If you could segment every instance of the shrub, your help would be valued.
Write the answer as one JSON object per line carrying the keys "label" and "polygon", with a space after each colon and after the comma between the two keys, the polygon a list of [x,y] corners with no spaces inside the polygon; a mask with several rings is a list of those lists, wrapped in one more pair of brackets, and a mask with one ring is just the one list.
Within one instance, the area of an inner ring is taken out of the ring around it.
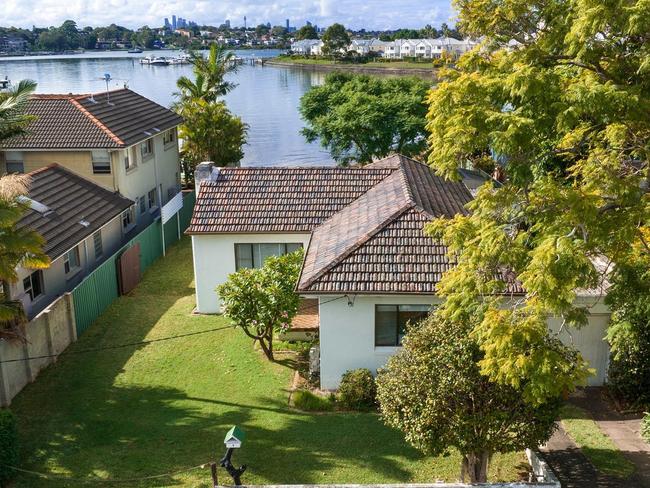
{"label": "shrub", "polygon": [[16,466],[18,463],[18,443],[16,419],[13,413],[9,409],[4,409],[0,411],[0,485],[4,486],[6,482],[10,480],[15,473],[12,469],[7,468],[6,466]]}
{"label": "shrub", "polygon": [[367,410],[375,408],[376,404],[376,387],[374,378],[370,370],[362,368],[345,372],[343,376],[338,390],[339,398],[339,402],[346,408],[354,410]]}
{"label": "shrub", "polygon": [[323,397],[315,394],[307,390],[298,390],[293,394],[294,406],[299,409],[306,411],[331,411],[334,407],[334,402],[332,397]]}
{"label": "shrub", "polygon": [[650,412],[646,412],[642,421],[641,428],[641,434],[645,441],[649,443],[650,443]]}

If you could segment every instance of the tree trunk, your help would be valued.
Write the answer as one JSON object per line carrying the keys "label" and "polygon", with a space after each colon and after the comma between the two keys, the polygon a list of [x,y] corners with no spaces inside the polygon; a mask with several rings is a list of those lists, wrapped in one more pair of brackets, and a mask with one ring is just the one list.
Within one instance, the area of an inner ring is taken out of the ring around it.
{"label": "tree trunk", "polygon": [[463,456],[461,467],[461,481],[465,482],[467,476],[470,483],[483,483],[487,482],[487,477],[488,465],[491,455],[489,452],[482,452],[480,453],[468,453]]}
{"label": "tree trunk", "polygon": [[268,360],[274,361],[273,348],[273,341],[272,337],[263,337],[258,339],[261,347],[264,353]]}

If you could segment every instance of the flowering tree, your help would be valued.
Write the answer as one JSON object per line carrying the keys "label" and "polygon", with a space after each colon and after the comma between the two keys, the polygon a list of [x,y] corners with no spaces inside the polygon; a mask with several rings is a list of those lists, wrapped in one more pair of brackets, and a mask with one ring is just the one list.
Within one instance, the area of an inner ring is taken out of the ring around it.
{"label": "flowering tree", "polygon": [[287,255],[267,258],[263,267],[255,269],[242,269],[230,275],[227,282],[217,287],[217,292],[223,301],[223,313],[227,317],[249,337],[258,342],[267,358],[273,362],[273,332],[287,330],[298,310],[299,298],[294,291],[299,275],[304,251],[300,250]]}

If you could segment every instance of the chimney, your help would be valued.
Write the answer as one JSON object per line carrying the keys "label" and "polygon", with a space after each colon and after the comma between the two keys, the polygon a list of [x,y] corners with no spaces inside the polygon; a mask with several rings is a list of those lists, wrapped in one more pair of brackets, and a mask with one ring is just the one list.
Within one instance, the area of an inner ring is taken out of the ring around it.
{"label": "chimney", "polygon": [[201,184],[207,181],[214,181],[218,178],[219,172],[219,168],[215,166],[213,162],[209,161],[200,163],[196,167],[194,173],[194,178],[195,190],[197,197],[199,192]]}

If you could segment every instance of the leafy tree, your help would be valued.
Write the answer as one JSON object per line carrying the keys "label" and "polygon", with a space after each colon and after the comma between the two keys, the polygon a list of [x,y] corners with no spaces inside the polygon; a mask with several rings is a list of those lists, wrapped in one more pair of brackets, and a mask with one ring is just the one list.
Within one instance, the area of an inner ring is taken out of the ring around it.
{"label": "leafy tree", "polygon": [[270,32],[270,28],[268,25],[264,24],[260,24],[255,28],[255,32],[256,36],[260,37],[265,35],[269,33]]}
{"label": "leafy tree", "polygon": [[16,87],[8,92],[0,93],[0,141],[8,139],[17,136],[25,135],[29,125],[36,117],[24,113],[30,98],[37,86],[35,82],[31,80],[21,80]]}
{"label": "leafy tree", "polygon": [[402,351],[390,358],[386,366],[379,372],[376,382],[381,415],[388,425],[403,431],[407,442],[427,454],[435,456],[449,453],[451,448],[456,448],[462,456],[461,478],[469,477],[470,482],[486,482],[489,460],[493,454],[516,451],[545,442],[554,430],[554,421],[559,409],[559,401],[553,401],[534,406],[524,401],[520,389],[491,382],[481,372],[477,364],[483,354],[478,344],[471,334],[471,327],[462,322],[450,322],[434,314],[418,326],[409,328]]}
{"label": "leafy tree", "polygon": [[[463,55],[454,69],[445,70],[429,97],[430,163],[442,175],[456,179],[458,163],[491,159],[493,164],[503,166],[506,179],[501,187],[485,185],[471,205],[472,214],[434,223],[430,230],[444,241],[459,264],[444,277],[437,290],[446,299],[440,311],[446,319],[477,315],[473,332],[484,354],[480,360],[481,371],[493,382],[523,389],[524,397],[534,405],[568,392],[585,381],[590,369],[577,353],[560,344],[547,330],[546,319],[550,314],[563,318],[564,327],[585,326],[588,309],[575,303],[577,289],[598,289],[607,270],[628,264],[638,251],[647,256],[649,250],[647,228],[650,211],[650,167],[648,163],[650,132],[650,64],[648,3],[642,0],[604,3],[594,0],[570,0],[549,3],[521,0],[514,3],[456,0],[462,32],[483,40],[483,49]],[[509,294],[515,278],[522,284],[526,296],[511,300],[508,308],[495,294]],[[625,303],[633,303],[639,298],[630,293]],[[603,268],[597,262],[612,263]]]}
{"label": "leafy tree", "polygon": [[201,99],[192,99],[184,102],[178,109],[178,113],[183,117],[184,121],[179,130],[179,136],[184,141],[181,154],[183,169],[187,181],[192,176],[195,165],[203,161],[212,161],[221,166],[228,166],[237,165],[243,156],[243,151],[242,147],[245,143],[248,126],[242,122],[241,118],[233,115],[227,108],[224,102],[207,102]]}
{"label": "leafy tree", "polygon": [[314,25],[303,25],[296,33],[296,40],[303,40],[318,39],[318,34],[313,26]]}
{"label": "leafy tree", "polygon": [[[614,270],[611,289],[606,300],[612,311],[612,321],[608,332],[607,339],[611,346],[611,355],[608,377],[609,387],[620,397],[631,403],[646,407],[650,406],[650,257],[640,255],[636,261],[620,266]],[[635,297],[634,301],[629,299]]]}
{"label": "leafy tree", "polygon": [[138,30],[133,37],[134,44],[142,46],[146,48],[151,49],[153,46],[156,39],[154,33],[148,26],[144,26]]}
{"label": "leafy tree", "polygon": [[201,99],[207,102],[215,102],[236,87],[235,83],[225,80],[226,75],[237,70],[237,66],[234,62],[234,53],[223,46],[212,44],[207,57],[196,51],[192,51],[190,62],[193,66],[194,80],[182,75],[177,81],[177,86],[181,92],[177,94],[180,98],[180,103],[187,99],[195,100]]}
{"label": "leafy tree", "polygon": [[321,86],[313,88],[301,98],[300,111],[308,126],[301,131],[310,143],[320,138],[322,146],[328,149],[333,158],[340,164],[348,164],[351,160],[363,164],[371,162],[374,157],[383,157],[395,151],[412,156],[422,154],[426,149],[426,108],[424,101],[430,85],[426,81],[416,78],[382,78],[341,73],[334,73],[327,76],[325,83]]}
{"label": "leafy tree", "polygon": [[330,55],[336,57],[338,57],[345,53],[351,41],[350,37],[346,29],[342,24],[335,23],[328,27],[322,37],[323,44],[322,51],[325,55]]}
{"label": "leafy tree", "polygon": [[303,250],[281,256],[267,258],[262,268],[252,269],[242,269],[230,275],[227,282],[217,287],[217,292],[223,301],[223,313],[227,317],[249,337],[257,341],[268,359],[273,361],[273,332],[287,330],[297,312],[300,300],[294,289],[298,279],[302,262]]}

